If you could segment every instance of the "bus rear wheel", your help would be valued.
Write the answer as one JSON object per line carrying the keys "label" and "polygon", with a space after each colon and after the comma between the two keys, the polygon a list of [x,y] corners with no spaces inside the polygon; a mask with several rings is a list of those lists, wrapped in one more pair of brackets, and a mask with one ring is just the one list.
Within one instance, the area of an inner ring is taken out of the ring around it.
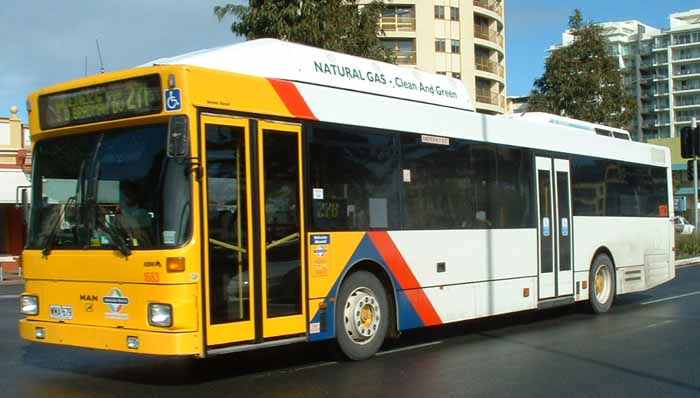
{"label": "bus rear wheel", "polygon": [[592,311],[597,314],[605,313],[609,311],[613,303],[615,295],[615,271],[610,257],[605,254],[600,254],[595,260],[589,275],[589,300]]}
{"label": "bus rear wheel", "polygon": [[386,290],[380,281],[372,273],[365,271],[358,271],[349,275],[342,285],[338,296],[336,310],[336,339],[341,352],[350,360],[364,360],[374,355],[380,348],[387,334],[390,318],[390,311]]}

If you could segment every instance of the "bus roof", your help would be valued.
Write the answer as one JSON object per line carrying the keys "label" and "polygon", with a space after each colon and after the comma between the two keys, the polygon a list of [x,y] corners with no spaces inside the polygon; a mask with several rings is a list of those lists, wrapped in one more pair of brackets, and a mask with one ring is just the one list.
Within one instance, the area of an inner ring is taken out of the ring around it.
{"label": "bus roof", "polygon": [[470,90],[463,81],[442,75],[428,73],[413,69],[293,43],[272,39],[259,39],[232,45],[198,51],[173,57],[154,60],[140,66],[165,65],[188,65],[267,78],[272,78],[349,90],[388,97],[449,107],[464,110],[475,111],[470,95]]}
{"label": "bus roof", "polygon": [[598,135],[616,138],[631,141],[630,133],[626,130],[599,124],[592,123],[567,117],[557,115],[543,112],[527,112],[505,115],[503,117],[514,119],[530,120],[537,122],[553,124],[591,132]]}

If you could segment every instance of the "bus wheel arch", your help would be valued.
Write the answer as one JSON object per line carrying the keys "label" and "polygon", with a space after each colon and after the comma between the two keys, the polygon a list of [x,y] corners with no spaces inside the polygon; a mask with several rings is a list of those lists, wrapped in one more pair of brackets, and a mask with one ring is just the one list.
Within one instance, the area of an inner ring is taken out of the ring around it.
{"label": "bus wheel arch", "polygon": [[[385,337],[398,337],[396,297],[394,285],[386,269],[376,262],[371,260],[362,260],[349,267],[341,278],[336,298],[335,322],[336,340],[341,352],[350,360],[361,360],[371,357],[382,345]],[[376,329],[376,340],[375,333],[363,340],[358,334],[360,326],[360,318],[365,319],[365,310],[371,319],[376,319],[377,326],[371,322],[365,326]],[[356,314],[358,319],[353,319]],[[363,299],[366,304],[362,305]]]}
{"label": "bus wheel arch", "polygon": [[602,245],[595,253],[591,261],[588,280],[589,288],[589,305],[592,311],[597,314],[605,313],[609,311],[615,299],[616,293],[616,266],[611,251],[606,247]]}

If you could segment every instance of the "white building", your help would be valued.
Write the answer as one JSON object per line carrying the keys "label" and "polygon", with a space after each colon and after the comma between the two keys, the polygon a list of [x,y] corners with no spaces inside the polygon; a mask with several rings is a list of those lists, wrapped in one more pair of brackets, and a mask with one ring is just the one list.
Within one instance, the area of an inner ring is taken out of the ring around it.
{"label": "white building", "polygon": [[[659,29],[635,20],[601,23],[605,35],[610,41],[610,52],[618,58],[619,66],[623,73],[625,86],[629,93],[636,97],[638,105],[638,113],[634,124],[630,130],[636,140],[645,141],[656,138],[673,137],[679,134],[681,128],[689,125],[693,116],[700,120],[700,8],[670,15],[670,29]],[[570,32],[564,32],[562,39],[562,46],[571,45],[572,39]],[[552,46],[550,50],[562,47]]]}
{"label": "white building", "polygon": [[[502,114],[506,112],[505,9],[505,0],[386,0],[387,7],[379,23],[381,29],[384,33],[381,38],[384,45],[395,50],[398,64],[416,68],[429,72],[448,75],[462,80],[470,90],[475,102],[477,111],[492,114]],[[371,0],[360,0],[360,3],[367,3]]]}

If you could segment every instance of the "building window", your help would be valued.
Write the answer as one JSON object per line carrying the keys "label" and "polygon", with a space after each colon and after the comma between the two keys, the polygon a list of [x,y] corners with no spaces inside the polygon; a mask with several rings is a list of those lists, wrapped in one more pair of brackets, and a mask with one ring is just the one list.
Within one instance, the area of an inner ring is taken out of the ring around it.
{"label": "building window", "polygon": [[460,53],[461,49],[459,40],[451,40],[451,52],[456,54]]}
{"label": "building window", "polygon": [[445,7],[443,6],[438,6],[436,5],[434,9],[435,19],[445,19]]}
{"label": "building window", "polygon": [[435,51],[438,52],[446,52],[446,43],[445,39],[436,39],[435,42]]}
{"label": "building window", "polygon": [[415,10],[415,6],[409,5],[399,5],[397,6],[388,6],[383,12],[380,22],[380,29],[384,31],[400,32],[405,31],[415,31],[416,25]]}
{"label": "building window", "polygon": [[459,8],[457,7],[450,7],[450,20],[454,21],[458,21],[460,20],[459,13]]}
{"label": "building window", "polygon": [[447,75],[447,72],[443,71],[437,71],[436,74],[441,75]]}
{"label": "building window", "polygon": [[382,39],[382,45],[386,48],[395,51],[396,63],[400,65],[416,65],[416,48],[415,39]]}

